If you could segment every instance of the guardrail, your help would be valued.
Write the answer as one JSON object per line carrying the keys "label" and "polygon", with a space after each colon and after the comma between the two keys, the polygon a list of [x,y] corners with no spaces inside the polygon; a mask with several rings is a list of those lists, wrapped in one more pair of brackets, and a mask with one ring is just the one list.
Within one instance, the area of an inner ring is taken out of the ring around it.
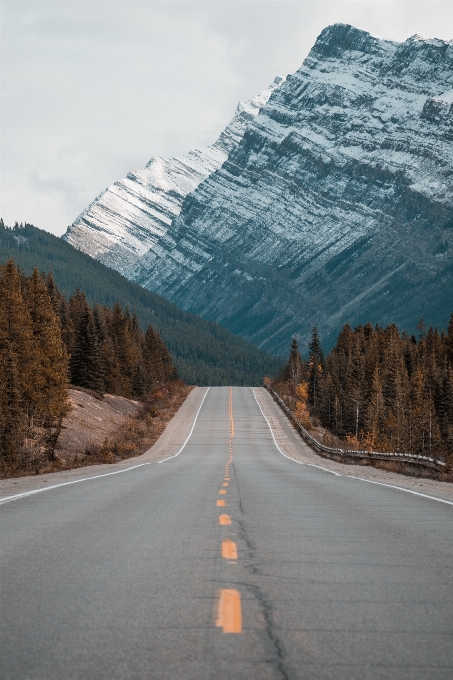
{"label": "guardrail", "polygon": [[301,424],[295,417],[293,413],[286,405],[275,390],[269,385],[264,382],[264,386],[292,422],[299,433],[308,444],[319,451],[332,455],[348,457],[375,459],[393,461],[406,462],[425,466],[440,471],[444,471],[446,464],[445,460],[415,454],[394,452],[378,452],[362,450],[353,450],[329,447],[322,444],[311,435]]}

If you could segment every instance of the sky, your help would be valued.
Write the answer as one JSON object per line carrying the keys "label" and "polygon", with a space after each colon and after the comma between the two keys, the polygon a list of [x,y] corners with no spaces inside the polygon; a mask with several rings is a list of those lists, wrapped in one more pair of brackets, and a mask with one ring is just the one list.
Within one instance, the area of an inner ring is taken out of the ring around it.
{"label": "sky", "polygon": [[389,40],[403,41],[416,33],[426,38],[453,39],[453,0],[394,1],[380,0],[59,0],[0,0],[0,215],[8,225],[25,221],[60,236],[99,193],[133,169],[143,168],[152,156],[172,157],[212,143],[230,120],[239,100],[249,99],[279,75],[287,76],[300,66],[323,27],[336,22],[349,23]]}

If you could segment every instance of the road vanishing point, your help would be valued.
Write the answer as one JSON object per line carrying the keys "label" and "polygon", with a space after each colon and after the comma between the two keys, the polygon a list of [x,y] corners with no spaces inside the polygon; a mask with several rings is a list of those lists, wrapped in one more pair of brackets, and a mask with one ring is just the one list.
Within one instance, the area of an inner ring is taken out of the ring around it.
{"label": "road vanishing point", "polygon": [[286,454],[274,423],[291,428],[263,388],[195,388],[151,452],[117,465],[94,467],[15,482],[17,493],[0,494],[1,551],[0,576],[1,607],[0,676],[2,680],[425,680],[453,679],[453,503],[448,500],[354,477],[313,454],[314,464],[301,464]]}

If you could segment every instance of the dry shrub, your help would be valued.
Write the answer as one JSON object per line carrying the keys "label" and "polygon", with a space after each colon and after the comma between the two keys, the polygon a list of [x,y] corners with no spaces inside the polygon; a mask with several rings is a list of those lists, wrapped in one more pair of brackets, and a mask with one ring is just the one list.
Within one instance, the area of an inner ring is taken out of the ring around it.
{"label": "dry shrub", "polygon": [[299,401],[304,403],[305,404],[307,403],[308,397],[308,383],[304,382],[297,385],[296,390],[296,396]]}
{"label": "dry shrub", "polygon": [[360,447],[360,443],[358,439],[358,438],[351,434],[347,434],[344,440],[345,444],[345,448],[351,450],[358,450]]}
{"label": "dry shrub", "polygon": [[297,401],[295,411],[295,417],[302,426],[306,429],[311,429],[312,425],[309,412],[306,404],[301,401]]}

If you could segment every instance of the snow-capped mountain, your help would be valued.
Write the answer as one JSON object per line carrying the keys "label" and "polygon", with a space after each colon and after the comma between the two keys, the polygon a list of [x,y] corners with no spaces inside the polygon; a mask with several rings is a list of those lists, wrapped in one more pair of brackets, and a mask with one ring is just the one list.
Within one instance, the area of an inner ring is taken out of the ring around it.
{"label": "snow-capped mountain", "polygon": [[130,172],[125,179],[120,180],[100,194],[81,214],[69,228],[63,238],[74,246],[123,274],[142,256],[150,249],[154,249],[180,211],[185,196],[196,188],[200,182],[220,167],[240,141],[248,124],[264,105],[273,91],[284,81],[278,75],[268,88],[249,100],[238,104],[234,117],[215,143],[205,148],[191,151],[186,155],[168,160],[158,157],[151,159],[144,169]]}
{"label": "snow-capped mountain", "polygon": [[226,162],[208,176],[186,197],[180,213],[157,243],[128,269],[129,278],[167,297],[187,310],[219,322],[269,351],[286,353],[292,333],[305,341],[315,321],[327,343],[344,323],[393,322],[411,329],[422,315],[428,323],[447,324],[453,303],[453,42],[414,36],[402,43],[386,41],[348,25],[336,24],[323,30],[301,68],[276,89],[258,115],[251,119],[238,144],[233,145]]}

